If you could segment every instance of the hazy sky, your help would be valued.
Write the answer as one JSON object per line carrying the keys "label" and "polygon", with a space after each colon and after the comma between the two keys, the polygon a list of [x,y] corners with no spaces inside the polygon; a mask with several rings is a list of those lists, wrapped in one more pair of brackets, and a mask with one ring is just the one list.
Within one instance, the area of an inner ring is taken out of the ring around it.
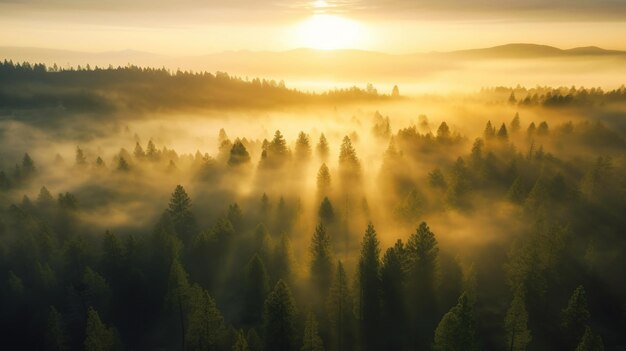
{"label": "hazy sky", "polygon": [[449,50],[490,46],[514,42],[532,42],[565,48],[594,45],[615,49],[626,49],[626,0],[387,0],[297,1],[275,0],[151,0],[0,0],[0,46],[26,46],[91,51],[103,51],[131,49],[170,55],[196,55],[227,50],[286,50],[300,47],[333,48],[354,48],[399,53]]}

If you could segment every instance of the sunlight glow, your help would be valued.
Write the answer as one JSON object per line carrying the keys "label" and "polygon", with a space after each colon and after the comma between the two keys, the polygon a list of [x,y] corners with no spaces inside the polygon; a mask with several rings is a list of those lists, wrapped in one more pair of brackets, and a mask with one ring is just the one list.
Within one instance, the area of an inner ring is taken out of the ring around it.
{"label": "sunlight glow", "polygon": [[296,37],[297,45],[316,49],[327,50],[346,48],[352,48],[358,45],[362,38],[362,30],[359,23],[340,16],[327,14],[315,14],[299,26]]}

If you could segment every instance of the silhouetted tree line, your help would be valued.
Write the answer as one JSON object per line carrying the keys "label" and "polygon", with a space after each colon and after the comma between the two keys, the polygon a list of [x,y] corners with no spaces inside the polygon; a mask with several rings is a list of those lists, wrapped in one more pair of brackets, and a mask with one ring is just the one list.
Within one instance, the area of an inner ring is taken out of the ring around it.
{"label": "silhouetted tree line", "polygon": [[[0,326],[7,349],[94,350],[150,349],[205,350],[541,350],[589,350],[617,349],[626,346],[624,305],[626,290],[622,269],[626,264],[625,212],[626,208],[623,165],[606,156],[565,161],[546,149],[564,141],[593,139],[612,131],[583,123],[550,127],[546,121],[523,129],[519,114],[500,126],[488,122],[482,135],[466,148],[467,139],[442,122],[434,135],[411,125],[392,134],[390,120],[376,113],[370,130],[377,138],[390,138],[378,179],[381,189],[380,200],[400,228],[412,228],[386,248],[382,245],[362,190],[363,174],[355,137],[344,137],[339,148],[336,172],[328,168],[330,142],[321,134],[315,147],[307,133],[300,133],[292,148],[279,130],[270,141],[232,140],[220,130],[218,156],[180,154],[149,141],[144,148],[139,142],[132,153],[122,149],[109,164],[77,147],[71,167],[98,175],[98,183],[114,177],[129,183],[143,171],[180,172],[185,168],[197,174],[196,181],[204,186],[243,175],[256,165],[261,188],[282,181],[311,162],[318,161],[315,225],[303,221],[297,199],[255,192],[251,201],[215,204],[218,209],[197,211],[196,205],[203,196],[193,197],[181,184],[175,187],[154,223],[133,233],[94,233],[83,223],[87,200],[66,191],[55,198],[45,186],[34,201],[25,195],[20,203],[6,204],[0,215]],[[442,212],[474,213],[486,200],[510,209],[514,220],[530,224],[521,236],[494,233],[503,237],[468,263],[459,261],[455,248],[440,246],[438,227],[431,228],[422,218]],[[40,179],[41,169],[27,153],[12,175],[0,173],[3,195],[14,195]],[[438,157],[438,167],[418,177],[407,176],[407,167],[430,157]],[[308,260],[295,259],[292,241],[308,241]],[[612,147],[623,151],[624,139],[615,134]],[[608,150],[606,146],[579,142],[583,148]],[[353,220],[362,225],[355,230]]]}
{"label": "silhouetted tree line", "polygon": [[596,106],[611,103],[623,103],[626,99],[626,87],[622,85],[621,87],[607,91],[599,87],[588,88],[582,87],[563,87],[557,88],[545,87],[527,88],[519,86],[515,88],[505,87],[485,88],[481,89],[481,94],[497,97],[498,101],[506,101],[508,104],[522,106],[536,106],[551,107],[570,106],[574,107],[589,106]]}
{"label": "silhouetted tree line", "polygon": [[256,78],[250,80],[232,76],[222,72],[217,73],[182,71],[172,72],[163,68],[144,68],[130,65],[123,67],[91,68],[88,64],[86,67],[58,68],[56,65],[50,68],[43,64],[17,63],[5,60],[0,65],[0,108],[5,111],[42,108],[57,109],[81,112],[107,112],[118,110],[150,111],[168,109],[245,108],[264,108],[294,104],[329,104],[353,101],[392,99],[390,95],[379,94],[374,90],[356,88],[338,89],[321,93],[307,93],[287,88],[283,82]]}

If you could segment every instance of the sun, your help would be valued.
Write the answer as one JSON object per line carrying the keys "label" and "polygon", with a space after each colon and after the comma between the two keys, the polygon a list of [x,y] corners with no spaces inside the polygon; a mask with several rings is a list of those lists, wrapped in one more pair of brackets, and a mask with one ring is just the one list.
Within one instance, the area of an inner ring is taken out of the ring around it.
{"label": "sun", "polygon": [[362,39],[362,29],[358,22],[346,18],[341,16],[329,14],[314,14],[297,28],[297,34],[296,39],[298,46],[302,46],[322,50],[330,50],[356,47]]}

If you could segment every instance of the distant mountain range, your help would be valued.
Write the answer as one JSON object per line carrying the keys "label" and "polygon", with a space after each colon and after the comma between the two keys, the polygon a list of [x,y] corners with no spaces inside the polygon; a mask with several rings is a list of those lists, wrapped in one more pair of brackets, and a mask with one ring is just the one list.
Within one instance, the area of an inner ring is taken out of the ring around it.
{"label": "distant mountain range", "polygon": [[[294,86],[305,89],[319,89],[319,82],[335,82],[337,87],[346,87],[355,84],[360,85],[371,82],[383,85],[388,89],[395,84],[413,84],[417,82],[454,83],[463,87],[478,87],[488,84],[497,84],[525,82],[529,84],[595,84],[606,85],[621,84],[626,73],[626,51],[610,50],[592,46],[563,49],[545,45],[514,43],[494,47],[444,52],[393,54],[371,51],[345,49],[328,51],[302,48],[285,51],[228,51],[196,56],[171,56],[132,50],[114,51],[95,53],[39,48],[11,47],[0,47],[0,59],[10,59],[17,62],[45,63],[49,66],[56,64],[62,68],[90,65],[92,67],[124,66],[130,64],[147,67],[215,72],[220,71],[245,78],[262,77],[279,80],[283,79]],[[556,76],[556,71],[565,75]],[[530,73],[537,75],[531,79]]]}
{"label": "distant mountain range", "polygon": [[16,61],[55,63],[60,66],[69,65],[97,65],[154,64],[167,67],[178,64],[184,66],[195,66],[201,63],[220,62],[225,61],[236,62],[240,64],[252,61],[256,62],[269,60],[278,63],[306,57],[322,62],[333,61],[337,63],[346,62],[353,64],[355,60],[366,60],[371,62],[382,61],[392,61],[396,58],[405,58],[490,59],[520,59],[599,56],[622,56],[626,58],[626,51],[614,50],[609,50],[593,46],[562,49],[551,46],[534,44],[518,43],[513,43],[494,47],[442,52],[419,53],[405,54],[388,54],[379,52],[353,49],[321,50],[302,48],[285,51],[228,51],[198,56],[170,56],[134,50],[129,50],[98,52],[87,52],[31,47],[0,47],[0,59],[10,59]]}

